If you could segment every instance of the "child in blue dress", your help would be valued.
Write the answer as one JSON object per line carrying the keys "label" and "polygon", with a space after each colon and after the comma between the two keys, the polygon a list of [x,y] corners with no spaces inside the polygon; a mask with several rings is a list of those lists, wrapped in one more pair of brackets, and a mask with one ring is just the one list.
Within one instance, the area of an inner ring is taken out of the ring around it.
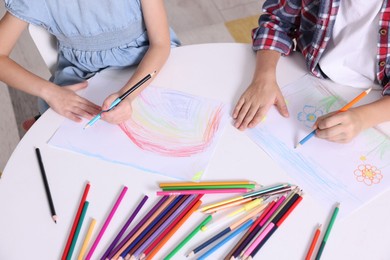
{"label": "child in blue dress", "polygon": [[[0,80],[10,86],[36,96],[42,99],[39,109],[42,114],[49,106],[56,112],[79,123],[82,117],[90,119],[102,110],[107,109],[114,100],[142,78],[153,71],[160,71],[168,57],[172,46],[178,46],[179,42],[173,32],[169,29],[163,0],[69,0],[65,1],[55,0],[4,0],[7,12],[0,22]],[[27,27],[29,23],[43,27],[58,39],[58,61],[56,71],[50,81],[45,80],[25,69],[12,60],[9,56],[21,34]],[[99,71],[109,67],[122,67],[129,66],[139,64],[134,74],[120,91],[108,96],[101,107],[77,95],[76,91],[87,87],[87,80]],[[111,111],[103,114],[102,119],[108,122],[116,124],[127,120],[131,114],[131,100],[148,85],[146,83]]]}

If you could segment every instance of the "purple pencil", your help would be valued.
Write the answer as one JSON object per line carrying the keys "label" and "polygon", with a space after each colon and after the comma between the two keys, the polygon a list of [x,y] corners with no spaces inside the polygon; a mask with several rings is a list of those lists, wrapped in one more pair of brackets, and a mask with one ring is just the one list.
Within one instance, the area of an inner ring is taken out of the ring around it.
{"label": "purple pencil", "polygon": [[120,231],[113,241],[104,254],[101,258],[101,260],[107,259],[106,258],[118,242],[128,227],[132,222],[141,209],[147,200],[149,196],[145,195],[141,202],[139,204],[126,222],[125,224]]}
{"label": "purple pencil", "polygon": [[85,259],[87,260],[91,259],[92,256],[101,239],[105,232],[114,215],[122,200],[128,189],[126,186],[124,186],[121,192],[114,205],[109,214],[96,238],[89,251]]}
{"label": "purple pencil", "polygon": [[175,220],[180,213],[188,206],[188,204],[195,199],[197,195],[190,195],[177,209],[150,237],[134,252],[133,256],[137,258],[138,260],[138,257],[156,238],[162,232],[167,228],[170,223]]}
{"label": "purple pencil", "polygon": [[108,259],[111,259],[122,247],[139,229],[154,213],[168,198],[170,196],[162,196],[160,200],[144,217],[130,232],[109,254]]}

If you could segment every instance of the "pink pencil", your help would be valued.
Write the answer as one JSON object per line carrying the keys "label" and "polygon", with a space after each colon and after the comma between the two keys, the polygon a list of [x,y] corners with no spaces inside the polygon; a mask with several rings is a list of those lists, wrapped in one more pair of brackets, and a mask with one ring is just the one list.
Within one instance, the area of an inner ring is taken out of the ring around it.
{"label": "pink pencil", "polygon": [[122,190],[120,195],[119,196],[110,213],[100,231],[94,242],[89,251],[85,259],[88,260],[91,258],[96,248],[107,228],[109,224],[121,202],[128,188],[125,186]]}
{"label": "pink pencil", "polygon": [[239,188],[233,189],[235,188],[232,189],[223,189],[203,190],[186,190],[166,191],[157,191],[157,195],[160,196],[164,196],[169,195],[167,196],[176,195],[184,195],[203,194],[208,194],[227,193],[245,193],[252,190],[251,189],[241,188]]}

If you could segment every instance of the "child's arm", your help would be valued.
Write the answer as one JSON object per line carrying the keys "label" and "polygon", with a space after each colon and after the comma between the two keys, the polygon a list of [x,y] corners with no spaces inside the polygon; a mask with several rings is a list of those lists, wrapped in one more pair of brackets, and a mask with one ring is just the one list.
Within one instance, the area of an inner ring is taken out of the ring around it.
{"label": "child's arm", "polygon": [[[133,75],[124,87],[118,92],[108,97],[104,102],[102,106],[103,110],[108,109],[112,102],[132,86],[148,74],[156,70],[158,74],[169,56],[171,46],[170,45],[170,38],[169,27],[163,0],[141,0],[143,15],[149,39],[149,48]],[[116,108],[109,112],[102,114],[102,119],[108,122],[117,124],[125,121],[131,117],[131,101],[151,82],[149,80],[119,104]]]}
{"label": "child's arm", "polygon": [[254,76],[252,82],[240,98],[233,112],[233,117],[235,120],[234,126],[240,130],[244,130],[248,127],[253,127],[259,123],[266,115],[269,109],[273,105],[275,105],[281,114],[286,117],[289,115],[285,101],[276,80],[276,66],[281,54],[279,52],[270,50],[262,50],[257,51],[256,60],[256,66]]}
{"label": "child's arm", "polygon": [[27,23],[15,17],[8,13],[0,20],[0,80],[6,84],[35,96],[41,97],[58,113],[75,121],[81,121],[81,117],[90,118],[99,111],[99,107],[85,99],[78,96],[74,91],[86,87],[86,83],[75,84],[68,87],[60,87],[48,81],[43,79],[28,71],[8,57],[10,54],[21,34],[27,27]]}
{"label": "child's arm", "polygon": [[335,114],[331,113],[319,118],[312,128],[314,129],[319,128],[316,132],[317,137],[325,139],[329,141],[344,143],[350,142],[355,137],[362,131],[369,128],[390,120],[390,96],[385,96],[379,100],[372,103],[351,109],[345,112]]}

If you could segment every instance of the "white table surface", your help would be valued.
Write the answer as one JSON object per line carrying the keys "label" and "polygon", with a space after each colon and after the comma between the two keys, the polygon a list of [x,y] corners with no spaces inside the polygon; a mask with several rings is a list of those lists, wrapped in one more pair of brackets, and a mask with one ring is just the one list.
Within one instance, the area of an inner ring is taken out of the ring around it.
{"label": "white table surface", "polygon": [[[94,240],[124,184],[129,189],[94,254],[92,259],[98,259],[123,225],[145,193],[150,197],[144,208],[130,227],[134,226],[143,214],[155,204],[158,198],[155,194],[159,182],[175,181],[174,179],[146,172],[130,167],[116,164],[50,147],[47,142],[64,119],[50,109],[25,135],[13,153],[0,180],[0,259],[60,259],[85,185],[89,181],[92,185],[87,199],[90,203],[86,218],[73,257],[77,256],[91,218],[95,218],[97,223],[93,237]],[[250,46],[245,44],[204,44],[177,48],[172,50],[170,58],[163,69],[153,82],[154,85],[177,89],[191,94],[223,100],[226,104],[233,106],[250,81],[254,70],[255,55]],[[390,259],[389,235],[390,231],[390,193],[389,190],[343,220],[336,222],[322,256],[325,259]],[[229,124],[221,137],[203,180],[227,180],[246,179],[256,181],[264,185],[270,185],[287,182],[295,183],[287,174],[244,134]],[[331,213],[320,208],[309,194],[305,194],[303,200],[257,255],[255,259],[304,259],[315,229],[318,223],[326,224]],[[293,81],[305,74],[304,62],[300,55],[296,54],[286,58],[281,58],[277,70],[279,84],[283,85]],[[34,149],[40,146],[52,195],[59,220],[56,225],[52,220]],[[161,259],[203,219],[202,214],[197,212],[189,219],[175,236],[165,245],[155,259]],[[175,259],[185,259],[183,255],[214,234],[202,232],[192,240],[176,255]],[[230,250],[236,239],[216,252],[210,259],[219,259]],[[206,195],[202,200],[206,203],[229,197]],[[116,71],[105,71],[101,75],[107,74],[124,73]]]}

